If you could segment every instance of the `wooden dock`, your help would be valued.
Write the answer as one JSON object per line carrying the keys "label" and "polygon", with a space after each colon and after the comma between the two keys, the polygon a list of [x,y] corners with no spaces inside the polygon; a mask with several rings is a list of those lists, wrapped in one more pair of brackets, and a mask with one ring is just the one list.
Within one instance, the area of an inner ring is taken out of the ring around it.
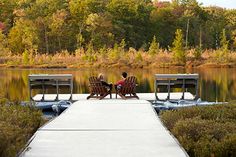
{"label": "wooden dock", "polygon": [[[64,112],[59,116],[42,127],[37,131],[22,154],[19,156],[26,157],[158,157],[184,157],[188,156],[176,140],[163,125],[149,102],[145,100],[131,100],[109,99],[103,100],[81,100],[74,103]],[[152,97],[156,97],[154,93]]]}

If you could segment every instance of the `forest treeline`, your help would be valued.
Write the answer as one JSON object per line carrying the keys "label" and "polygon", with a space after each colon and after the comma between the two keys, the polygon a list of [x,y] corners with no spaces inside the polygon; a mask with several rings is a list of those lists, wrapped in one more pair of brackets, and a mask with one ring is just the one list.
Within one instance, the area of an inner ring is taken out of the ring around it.
{"label": "forest treeline", "polygon": [[114,47],[121,44],[126,49],[130,48],[148,50],[153,40],[158,43],[158,47],[169,50],[173,46],[173,42],[179,32],[175,30],[181,31],[183,42],[183,46],[187,48],[216,49],[221,48],[222,34],[224,34],[227,48],[232,50],[236,49],[236,10],[225,9],[218,7],[204,7],[195,0],[172,0],[172,2],[166,2],[146,0],[0,0],[0,52],[9,51],[15,54],[21,54],[26,51],[32,52],[52,54],[66,50],[70,52],[75,52],[75,50],[83,48],[86,52]]}

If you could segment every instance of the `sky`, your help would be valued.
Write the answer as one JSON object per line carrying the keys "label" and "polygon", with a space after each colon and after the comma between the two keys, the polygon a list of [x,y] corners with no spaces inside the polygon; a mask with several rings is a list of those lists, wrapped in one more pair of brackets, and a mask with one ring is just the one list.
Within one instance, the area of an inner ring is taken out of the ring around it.
{"label": "sky", "polygon": [[236,0],[197,0],[198,2],[203,3],[203,6],[210,6],[214,5],[212,6],[217,6],[229,9],[236,9]]}
{"label": "sky", "polygon": [[[200,3],[203,3],[203,6],[218,6],[223,8],[232,9],[236,9],[236,0],[196,0]],[[172,1],[170,0],[162,0],[165,1]]]}

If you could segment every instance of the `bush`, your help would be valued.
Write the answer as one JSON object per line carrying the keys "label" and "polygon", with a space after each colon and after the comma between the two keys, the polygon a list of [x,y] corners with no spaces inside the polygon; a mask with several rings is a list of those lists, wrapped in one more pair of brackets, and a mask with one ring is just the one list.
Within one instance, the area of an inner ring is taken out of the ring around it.
{"label": "bush", "polygon": [[199,47],[198,46],[195,50],[194,48],[193,56],[194,54],[194,59],[199,60],[197,59],[201,59],[202,51],[203,50]]}
{"label": "bush", "polygon": [[25,50],[22,55],[23,64],[25,65],[29,64],[29,51],[27,50]]}
{"label": "bush", "polygon": [[84,55],[83,57],[82,55],[82,60],[86,61],[91,62],[97,61],[97,57],[94,55]]}
{"label": "bush", "polygon": [[118,44],[115,43],[113,49],[110,49],[108,54],[108,58],[109,58],[115,61],[119,59],[120,57],[120,53]]}
{"label": "bush", "polygon": [[15,155],[24,147],[27,142],[36,131],[44,122],[44,121],[42,117],[42,112],[32,107],[25,107],[18,105],[6,105],[0,104],[0,152],[0,156],[9,157],[17,156]]}
{"label": "bush", "polygon": [[143,61],[143,58],[141,52],[137,52],[135,58],[136,61]]}
{"label": "bush", "polygon": [[236,153],[236,105],[215,105],[217,106],[197,107],[187,108],[179,110],[169,111],[165,111],[160,114],[161,118],[163,122],[167,127],[177,138],[181,144],[183,146],[190,156],[197,157],[206,157],[211,156],[218,157],[231,156],[233,157]]}

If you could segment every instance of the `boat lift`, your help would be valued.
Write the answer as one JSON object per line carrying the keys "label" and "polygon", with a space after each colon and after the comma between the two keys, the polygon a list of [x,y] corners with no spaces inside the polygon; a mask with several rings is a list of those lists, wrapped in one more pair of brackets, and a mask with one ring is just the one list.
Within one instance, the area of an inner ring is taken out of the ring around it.
{"label": "boat lift", "polygon": [[28,76],[29,92],[30,101],[34,100],[32,97],[31,89],[42,89],[43,93],[42,99],[39,101],[45,101],[44,96],[45,98],[45,91],[46,89],[51,87],[56,88],[57,94],[56,92],[56,97],[54,101],[58,101],[59,99],[59,88],[63,86],[65,87],[66,86],[70,88],[70,96],[69,100],[72,100],[73,86],[73,78],[72,74],[33,74]]}
{"label": "boat lift", "polygon": [[181,88],[182,90],[182,95],[181,99],[185,100],[185,93],[187,88],[195,88],[195,95],[194,100],[197,100],[198,98],[198,86],[199,74],[155,74],[155,84],[154,82],[155,88],[154,86],[156,100],[160,100],[158,97],[157,93],[159,88],[167,88],[168,92],[168,96],[167,96],[166,100],[170,100],[171,99],[170,96],[171,88]]}

